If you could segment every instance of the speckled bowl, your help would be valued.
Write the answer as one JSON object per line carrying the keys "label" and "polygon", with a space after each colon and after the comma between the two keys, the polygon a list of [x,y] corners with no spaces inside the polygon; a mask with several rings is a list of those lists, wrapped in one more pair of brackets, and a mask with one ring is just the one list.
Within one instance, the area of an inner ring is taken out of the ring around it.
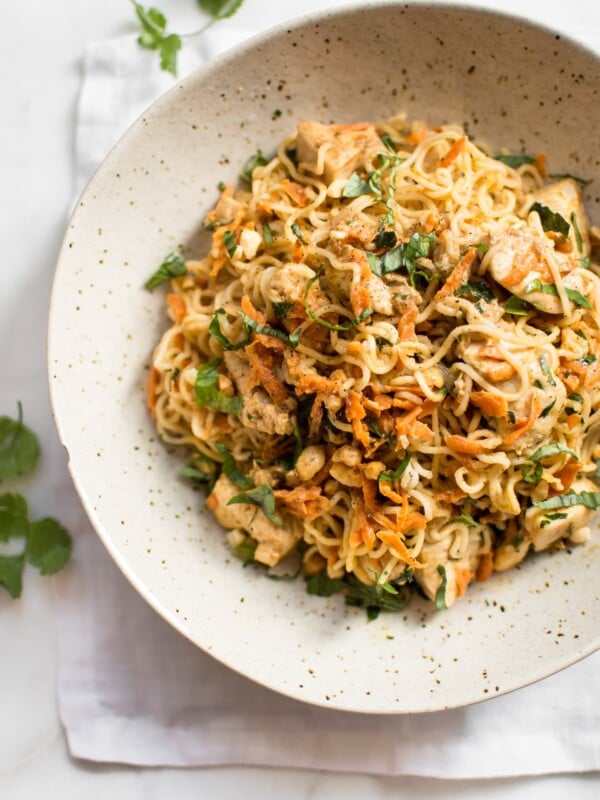
{"label": "speckled bowl", "polygon": [[[73,478],[96,530],[122,571],[150,604],[189,640],[253,680],[303,701],[362,712],[418,712],[469,704],[523,686],[571,664],[600,646],[600,549],[597,544],[529,559],[520,569],[475,586],[449,611],[435,613],[417,599],[403,615],[384,614],[369,624],[363,611],[346,608],[339,596],[327,600],[306,595],[303,582],[273,582],[228,556],[222,531],[202,508],[202,497],[176,477],[180,461],[158,440],[145,407],[144,383],[149,354],[166,324],[162,292],[149,295],[140,287],[164,254],[180,246],[190,255],[206,244],[199,233],[203,216],[216,199],[217,182],[235,180],[240,164],[259,147],[266,153],[304,117],[326,122],[376,119],[399,111],[436,123],[457,122],[493,146],[547,152],[554,171],[582,173],[600,183],[595,117],[600,83],[600,62],[593,54],[555,34],[513,18],[455,6],[385,5],[322,14],[259,36],[188,77],[154,104],[120,141],[89,184],[70,223],[60,257],[52,300],[49,365],[52,396],[61,438],[68,450]],[[588,209],[599,222],[596,189],[587,195]]]}

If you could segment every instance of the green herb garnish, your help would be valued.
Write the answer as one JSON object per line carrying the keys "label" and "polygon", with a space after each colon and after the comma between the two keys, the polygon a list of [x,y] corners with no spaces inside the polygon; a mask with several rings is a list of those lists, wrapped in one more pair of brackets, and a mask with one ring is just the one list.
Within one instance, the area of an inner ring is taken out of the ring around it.
{"label": "green herb garnish", "polygon": [[552,402],[543,409],[540,415],[541,419],[547,417],[552,410],[556,404],[556,400],[555,398]]}
{"label": "green herb garnish", "polygon": [[5,416],[0,417],[0,482],[10,478],[27,475],[35,469],[39,458],[39,442],[37,437],[23,422],[22,404],[18,402],[18,420]]}
{"label": "green herb garnish", "polygon": [[548,381],[550,385],[555,386],[556,382],[545,355],[541,355],[538,360],[542,371]]}
{"label": "green herb garnish", "polygon": [[575,452],[559,442],[547,445],[543,446],[536,450],[530,458],[534,463],[547,457],[558,454],[567,454],[576,460],[580,460]]}
{"label": "green herb garnish", "polygon": [[366,194],[376,194],[377,190],[372,186],[370,181],[362,179],[355,171],[347,181],[342,192],[342,197],[347,198],[354,198]]}
{"label": "green herb garnish", "polygon": [[250,537],[246,537],[245,539],[231,549],[231,554],[242,561],[245,566],[255,560],[255,554],[258,542]]}
{"label": "green herb garnish", "polygon": [[402,269],[406,271],[413,284],[416,267],[416,261],[420,258],[425,258],[429,256],[430,251],[436,240],[435,231],[425,235],[417,233],[413,234],[409,241],[400,245],[380,256],[367,252],[366,255],[372,272],[379,277]]}
{"label": "green herb garnish", "polygon": [[570,224],[562,215],[557,212],[553,212],[550,208],[539,203],[535,202],[529,209],[529,213],[533,212],[537,212],[540,218],[543,230],[547,232],[558,232],[563,238],[567,238],[570,230]]}
{"label": "green herb garnish", "polygon": [[593,179],[585,179],[575,175],[568,173],[555,173],[549,175],[550,178],[555,179],[570,179],[575,181],[585,186],[591,184]]}
{"label": "green herb garnish", "polygon": [[453,517],[452,521],[463,523],[470,527],[478,527],[479,523],[469,514],[465,512],[460,513],[462,514]]}
{"label": "green herb garnish", "polygon": [[223,333],[220,326],[219,316],[227,314],[223,307],[215,310],[214,314],[209,325],[208,331],[218,342],[221,347],[225,350],[229,350],[234,351],[242,348],[246,346],[250,339],[250,335],[249,331],[246,331],[246,337],[237,343],[232,343]]}
{"label": "green herb garnish", "polygon": [[543,475],[543,466],[539,463],[533,463],[532,461],[523,462],[521,469],[522,479],[527,483],[538,483],[541,479]]}
{"label": "green herb garnish", "polygon": [[235,460],[229,451],[224,445],[217,443],[216,448],[223,457],[222,470],[224,475],[233,483],[241,489],[246,490],[251,489],[254,485],[251,479],[239,470]]}
{"label": "green herb garnish", "polygon": [[[543,284],[538,278],[529,283],[525,290],[527,294],[535,291],[539,291],[554,296],[560,296],[556,285],[552,284]],[[577,305],[585,308],[592,309],[591,305],[588,299],[578,291],[565,287],[564,288],[565,293],[569,299]]]}
{"label": "green herb garnish", "polygon": [[264,242],[267,246],[273,243],[273,234],[268,221],[265,220],[263,223],[263,239]]}
{"label": "green herb garnish", "polygon": [[581,505],[591,509],[596,509],[600,508],[600,492],[584,492],[579,493],[571,492],[565,494],[552,497],[542,501],[534,501],[532,505],[547,510],[576,506]]}
{"label": "green herb garnish", "polygon": [[297,223],[292,223],[291,227],[290,225],[292,231],[298,240],[305,245],[309,244],[304,239],[301,231]]}
{"label": "green herb garnish", "polygon": [[293,348],[297,347],[299,343],[300,337],[299,329],[289,334],[285,332],[257,322],[242,311],[241,315],[244,325],[259,333],[277,338],[285,344]]}
{"label": "green herb garnish", "polygon": [[141,47],[159,51],[161,69],[175,75],[177,74],[177,54],[182,45],[181,36],[175,33],[167,34],[167,20],[163,13],[154,7],[146,9],[139,3],[133,2],[134,8],[142,29],[142,32],[138,38],[138,43]]}
{"label": "green herb garnish", "polygon": [[225,231],[223,235],[223,241],[230,259],[234,256],[237,248],[236,233],[232,231]]}
{"label": "green herb garnish", "polygon": [[440,575],[442,579],[441,583],[435,595],[435,602],[436,610],[440,611],[447,608],[446,598],[447,578],[445,567],[442,565],[437,565],[437,571]]}
{"label": "green herb garnish", "polygon": [[489,285],[483,281],[473,281],[461,285],[455,290],[454,294],[459,297],[468,296],[490,303],[494,300],[494,295]]}
{"label": "green herb garnish", "polygon": [[513,295],[507,301],[504,306],[505,313],[509,313],[515,315],[527,315],[532,310],[529,304],[521,298]]}
{"label": "green herb garnish", "polygon": [[252,174],[255,168],[259,166],[264,166],[268,164],[268,161],[260,149],[256,153],[249,157],[243,166],[239,177],[248,184],[252,184]]}
{"label": "green herb garnish", "polygon": [[577,248],[580,253],[583,253],[583,242],[581,232],[578,225],[576,213],[573,211],[571,214],[570,220],[574,230],[575,237]]}
{"label": "green herb garnish", "polygon": [[184,260],[180,254],[173,252],[165,257],[160,266],[150,278],[146,282],[143,287],[150,291],[164,282],[173,278],[182,276],[188,273]]}
{"label": "green herb garnish", "polygon": [[236,504],[250,504],[258,507],[273,524],[279,526],[283,525],[282,521],[275,512],[275,499],[273,490],[268,484],[263,484],[250,491],[244,491],[233,497],[228,501],[227,505]]}
{"label": "green herb garnish", "polygon": [[325,327],[331,330],[340,331],[347,331],[357,326],[363,322],[374,313],[373,309],[368,308],[352,319],[341,323],[332,323],[317,315],[310,307],[307,300],[311,287],[322,275],[322,269],[319,269],[316,273],[307,283],[304,292],[305,307],[307,314],[312,320]]}
{"label": "green herb garnish", "polygon": [[279,319],[285,319],[288,315],[289,310],[294,307],[295,303],[293,302],[284,301],[278,302],[276,301],[271,303],[275,316]]}
{"label": "green herb garnish", "polygon": [[380,473],[378,477],[378,481],[387,482],[391,482],[397,479],[403,475],[410,462],[411,454],[407,451],[406,451],[401,461],[394,471],[385,471]]}
{"label": "green herb garnish", "polygon": [[195,382],[195,396],[196,402],[199,406],[211,408],[224,413],[234,413],[239,414],[243,406],[243,401],[241,396],[230,397],[226,396],[217,389],[216,385],[218,378],[218,368],[222,362],[221,359],[216,359],[205,364],[198,369]]}
{"label": "green herb garnish", "polygon": [[494,158],[510,167],[515,169],[526,164],[532,164],[536,161],[532,156],[523,154],[524,155],[514,154],[509,154],[505,155],[498,155]]}

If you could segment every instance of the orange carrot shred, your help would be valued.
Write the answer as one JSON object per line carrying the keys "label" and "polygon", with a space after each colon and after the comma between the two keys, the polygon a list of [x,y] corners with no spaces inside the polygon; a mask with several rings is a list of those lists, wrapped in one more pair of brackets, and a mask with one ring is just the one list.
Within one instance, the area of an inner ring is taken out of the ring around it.
{"label": "orange carrot shred", "polygon": [[186,307],[184,301],[180,295],[172,294],[168,294],[166,299],[171,311],[176,321],[180,321],[186,316]]}
{"label": "orange carrot shred", "polygon": [[160,382],[160,374],[156,368],[152,367],[150,370],[148,377],[147,394],[147,403],[152,417],[155,418],[156,414],[157,390]]}
{"label": "orange carrot shred", "polygon": [[454,268],[451,274],[447,279],[442,287],[439,289],[434,298],[435,301],[439,301],[452,294],[461,285],[467,281],[469,271],[471,266],[477,255],[477,251],[474,247],[470,247],[466,252]]}
{"label": "orange carrot shred", "polygon": [[495,395],[490,392],[484,391],[476,391],[471,393],[470,398],[472,404],[479,408],[486,414],[493,417],[506,417],[508,412],[508,404],[504,396]]}
{"label": "orange carrot shred", "polygon": [[455,452],[470,455],[476,455],[483,452],[483,447],[479,441],[462,436],[449,434],[445,436],[445,443],[447,447]]}
{"label": "orange carrot shred", "polygon": [[533,427],[542,410],[542,403],[537,394],[533,396],[530,411],[528,418],[517,426],[514,430],[503,438],[503,443],[509,446],[513,444],[522,436]]}
{"label": "orange carrot shred", "polygon": [[493,552],[491,551],[481,556],[479,564],[477,568],[476,577],[476,581],[485,581],[493,574]]}
{"label": "orange carrot shred", "polygon": [[454,142],[447,154],[440,160],[438,166],[441,167],[448,167],[453,163],[463,150],[467,142],[467,136],[462,136]]}

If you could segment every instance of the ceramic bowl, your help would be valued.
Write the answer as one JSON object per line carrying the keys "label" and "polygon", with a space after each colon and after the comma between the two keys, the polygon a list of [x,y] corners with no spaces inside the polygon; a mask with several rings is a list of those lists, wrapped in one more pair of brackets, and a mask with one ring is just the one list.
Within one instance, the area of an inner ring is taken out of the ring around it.
{"label": "ceramic bowl", "polygon": [[306,595],[303,582],[274,582],[229,556],[222,530],[203,508],[203,497],[177,478],[180,460],[159,441],[145,406],[144,385],[150,354],[166,324],[163,293],[147,294],[141,286],[166,253],[181,246],[187,255],[198,255],[207,245],[201,232],[203,216],[216,200],[218,182],[235,180],[241,164],[258,148],[269,154],[303,117],[328,123],[381,118],[401,111],[432,123],[461,123],[479,140],[514,151],[546,152],[554,171],[582,174],[594,179],[586,198],[590,214],[600,223],[597,190],[600,180],[595,113],[599,99],[600,63],[595,55],[559,35],[515,18],[456,6],[386,4],[325,13],[256,37],[183,80],[146,111],[111,152],[86,189],[68,228],[57,271],[52,301],[49,356],[51,390],[60,436],[68,451],[73,478],[94,527],[126,577],[164,618],[196,645],[234,669],[271,689],[315,704],[363,712],[415,712],[461,706],[513,690],[567,666],[600,646],[600,547],[596,544],[528,559],[520,568],[469,588],[468,596],[447,611],[436,613],[417,599],[401,614],[384,614],[368,623],[363,610],[347,608],[339,596],[326,599]]}

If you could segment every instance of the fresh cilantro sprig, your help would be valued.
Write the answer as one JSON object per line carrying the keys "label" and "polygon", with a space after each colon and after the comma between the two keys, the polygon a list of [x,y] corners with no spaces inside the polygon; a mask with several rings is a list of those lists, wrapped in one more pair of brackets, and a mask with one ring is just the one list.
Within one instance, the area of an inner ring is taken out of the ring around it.
{"label": "fresh cilantro sprig", "polygon": [[200,35],[215,22],[228,18],[238,11],[244,0],[197,0],[199,7],[212,18],[207,24],[198,30],[188,34],[169,33],[167,29],[168,23],[164,14],[158,9],[153,7],[145,8],[134,0],[131,0],[141,27],[141,32],[138,38],[138,42],[141,47],[158,51],[160,56],[160,65],[162,70],[169,72],[175,76],[177,75],[177,56],[182,47],[182,40]]}
{"label": "fresh cilantro sprig", "polygon": [[[55,519],[48,517],[34,521],[30,519],[27,501],[20,493],[5,493],[0,496],[0,542],[5,543],[15,540],[20,543],[20,552],[0,556],[0,582],[15,599],[21,595],[24,569],[26,562],[38,568],[42,575],[53,574],[62,568],[70,557],[72,545],[69,533]],[[25,476],[33,472],[39,460],[39,443],[37,437],[23,422],[22,407],[19,402],[17,420],[4,416],[0,417],[0,482],[7,479]]]}
{"label": "fresh cilantro sprig", "polygon": [[406,605],[406,598],[393,583],[376,583],[372,585],[365,585],[351,574],[342,579],[332,579],[324,571],[308,578],[306,582],[306,590],[308,594],[324,597],[329,597],[339,592],[343,594],[347,605],[364,608],[370,621],[376,619],[380,610],[397,611],[403,610]]}

